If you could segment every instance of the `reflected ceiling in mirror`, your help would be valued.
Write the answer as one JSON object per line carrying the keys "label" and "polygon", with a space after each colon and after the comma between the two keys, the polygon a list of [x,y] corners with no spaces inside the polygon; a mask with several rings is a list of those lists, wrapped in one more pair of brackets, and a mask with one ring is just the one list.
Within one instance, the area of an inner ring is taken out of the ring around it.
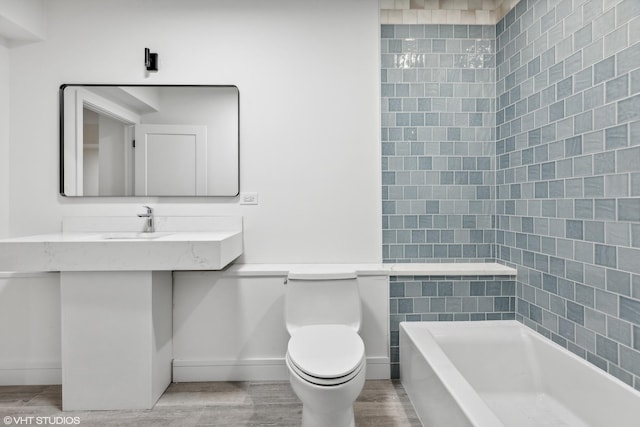
{"label": "reflected ceiling in mirror", "polygon": [[122,85],[64,84],[60,89],[61,162],[60,167],[60,193],[64,196],[236,196],[239,192],[239,90],[234,86],[154,85]]}

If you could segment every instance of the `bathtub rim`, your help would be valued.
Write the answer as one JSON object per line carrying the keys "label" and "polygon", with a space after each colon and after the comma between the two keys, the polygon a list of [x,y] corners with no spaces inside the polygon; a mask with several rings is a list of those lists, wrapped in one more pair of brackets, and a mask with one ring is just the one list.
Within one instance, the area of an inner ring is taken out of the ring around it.
{"label": "bathtub rim", "polygon": [[[481,398],[477,392],[462,375],[437,342],[435,338],[425,324],[452,323],[458,324],[465,323],[481,323],[479,322],[446,322],[430,321],[408,322],[400,322],[400,341],[403,342],[403,335],[408,338],[410,344],[420,355],[430,367],[437,366],[440,370],[432,369],[433,373],[438,379],[441,385],[449,392],[457,406],[471,424],[475,426],[505,426],[502,422]],[[422,415],[408,391],[409,397],[422,421]],[[405,378],[403,378],[403,370],[401,364],[400,375],[401,383],[405,384]],[[431,352],[427,355],[421,345],[427,345]],[[421,335],[417,337],[415,329],[420,329]],[[420,323],[423,327],[417,327]],[[427,330],[426,334],[421,330]],[[403,347],[400,345],[401,353]],[[406,328],[410,325],[414,326]]]}
{"label": "bathtub rim", "polygon": [[[591,370],[603,379],[612,380],[624,388],[636,395],[640,398],[640,391],[631,386],[613,375],[605,371],[569,350],[543,335],[529,326],[517,320],[483,320],[481,321],[415,321],[417,322],[408,321],[400,322],[400,325],[404,324],[411,329],[429,329],[430,334],[437,343],[437,339],[433,335],[435,330],[436,334],[442,332],[446,329],[455,328],[464,325],[465,328],[480,328],[490,326],[491,328],[506,327],[517,329],[526,334],[528,338],[564,352],[572,359]],[[438,349],[447,357],[444,353],[441,348]]]}
{"label": "bathtub rim", "polygon": [[[617,389],[622,393],[628,393],[629,398],[640,400],[640,391],[577,355],[566,348],[547,338],[527,325],[516,320],[493,320],[491,321],[434,321],[400,322],[400,329],[401,341],[403,334],[408,338],[414,348],[427,363],[440,363],[448,369],[438,372],[432,369],[440,381],[458,402],[458,398],[466,398],[472,401],[479,399],[486,408],[499,420],[497,417],[449,358],[441,347],[437,340],[437,335],[444,334],[448,331],[463,328],[467,334],[470,329],[488,328],[493,329],[509,328],[523,335],[526,340],[535,341],[531,344],[544,346],[551,351],[559,351],[580,369],[588,369],[591,375]],[[458,405],[465,414],[469,413],[475,415],[475,409],[467,410],[464,405]],[[420,341],[428,341],[433,348],[421,348]],[[469,417],[470,422],[475,425],[486,425],[480,423],[476,424],[475,418]],[[458,382],[462,382],[467,386],[459,386]],[[425,354],[434,350],[431,355]],[[454,387],[449,382],[455,382]],[[403,370],[401,365],[401,379]],[[402,345],[401,347],[401,360],[402,358]],[[500,425],[505,425],[500,421]]]}

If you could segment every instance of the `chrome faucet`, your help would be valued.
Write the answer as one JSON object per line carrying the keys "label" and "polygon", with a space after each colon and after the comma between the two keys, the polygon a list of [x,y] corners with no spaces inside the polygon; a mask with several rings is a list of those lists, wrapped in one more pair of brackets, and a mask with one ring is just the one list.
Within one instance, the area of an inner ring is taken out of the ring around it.
{"label": "chrome faucet", "polygon": [[151,207],[147,206],[142,206],[147,209],[145,214],[139,214],[136,216],[143,218],[147,218],[146,225],[144,232],[152,233],[155,232],[154,215],[153,210]]}

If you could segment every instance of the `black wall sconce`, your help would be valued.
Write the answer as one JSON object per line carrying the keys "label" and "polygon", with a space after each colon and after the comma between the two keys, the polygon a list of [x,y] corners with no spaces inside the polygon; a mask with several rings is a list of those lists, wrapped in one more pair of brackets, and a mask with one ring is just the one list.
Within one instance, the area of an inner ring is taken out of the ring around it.
{"label": "black wall sconce", "polygon": [[156,53],[151,53],[149,48],[145,48],[145,66],[147,71],[152,71],[157,72],[158,70],[158,54]]}

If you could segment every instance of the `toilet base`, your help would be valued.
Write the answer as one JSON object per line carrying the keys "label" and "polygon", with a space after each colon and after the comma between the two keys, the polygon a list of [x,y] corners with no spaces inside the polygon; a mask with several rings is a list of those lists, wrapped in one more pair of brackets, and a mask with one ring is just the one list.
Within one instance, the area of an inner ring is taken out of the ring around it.
{"label": "toilet base", "polygon": [[303,406],[302,413],[302,427],[355,427],[353,404],[363,389],[366,377],[366,363],[357,375],[346,383],[334,386],[319,386],[308,382],[300,377],[289,366],[290,378],[290,383],[294,392],[302,402]]}
{"label": "toilet base", "polygon": [[352,405],[348,410],[341,413],[329,412],[317,412],[303,404],[302,419],[302,427],[355,427],[355,419]]}

